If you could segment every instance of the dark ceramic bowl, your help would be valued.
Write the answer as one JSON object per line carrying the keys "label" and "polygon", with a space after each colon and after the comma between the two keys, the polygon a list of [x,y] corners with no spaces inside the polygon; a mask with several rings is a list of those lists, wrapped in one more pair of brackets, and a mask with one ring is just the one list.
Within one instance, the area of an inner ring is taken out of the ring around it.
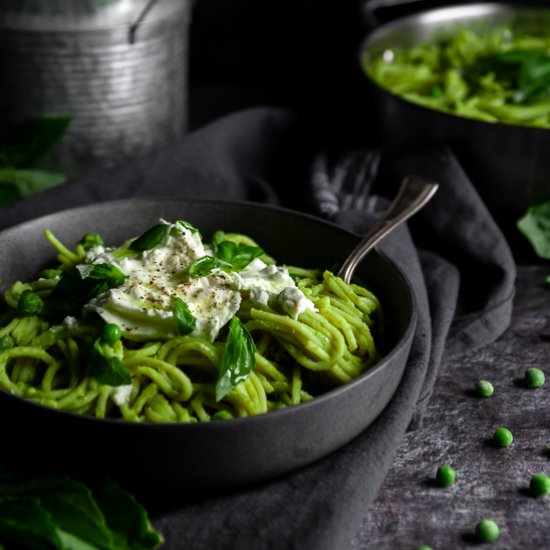
{"label": "dark ceramic bowl", "polygon": [[[415,307],[409,283],[396,266],[380,253],[372,252],[358,270],[365,282],[379,297],[385,309],[386,325],[382,350],[385,356],[376,366],[354,381],[301,405],[253,417],[202,424],[137,424],[116,420],[97,419],[47,408],[0,391],[0,416],[3,420],[3,459],[6,463],[74,472],[97,472],[110,474],[128,483],[159,488],[218,488],[258,481],[292,471],[324,456],[348,442],[373,422],[385,407],[397,388],[407,361],[416,321]],[[250,204],[177,200],[130,200],[97,204],[60,212],[0,232],[0,291],[15,280],[30,279],[42,268],[55,263],[55,253],[41,235],[48,227],[67,245],[74,245],[86,231],[98,231],[110,245],[141,233],[162,217],[168,220],[185,219],[198,227],[207,239],[215,229],[248,233],[279,261],[309,267],[330,267],[342,260],[358,241],[356,236],[334,225],[309,216],[281,209]]]}

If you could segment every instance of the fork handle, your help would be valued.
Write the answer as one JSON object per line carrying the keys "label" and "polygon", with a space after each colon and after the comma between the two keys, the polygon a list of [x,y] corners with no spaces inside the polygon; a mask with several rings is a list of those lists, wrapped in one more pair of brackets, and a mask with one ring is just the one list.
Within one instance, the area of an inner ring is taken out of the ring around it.
{"label": "fork handle", "polygon": [[430,200],[438,188],[438,184],[430,180],[416,176],[409,176],[404,179],[396,196],[385,213],[361,240],[344,262],[337,273],[345,282],[349,283],[355,269],[359,263],[373,247],[377,245],[382,239],[419,210]]}

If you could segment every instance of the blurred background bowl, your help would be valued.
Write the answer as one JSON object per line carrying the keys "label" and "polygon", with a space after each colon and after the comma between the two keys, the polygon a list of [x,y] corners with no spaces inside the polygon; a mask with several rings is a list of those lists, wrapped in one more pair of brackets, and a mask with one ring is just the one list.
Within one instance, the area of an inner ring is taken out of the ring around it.
{"label": "blurred background bowl", "polygon": [[[402,154],[427,146],[445,144],[450,145],[496,219],[507,232],[533,202],[550,199],[550,129],[546,129],[480,121],[445,113],[412,103],[384,89],[365,74],[374,104],[380,141],[388,162]],[[482,33],[489,33],[494,29],[503,25],[529,33],[550,33],[550,10],[539,6],[523,6],[500,3],[471,3],[425,10],[382,23],[369,31],[360,48],[361,66],[388,49],[399,47],[407,48],[428,41],[448,37],[465,28]],[[372,16],[374,8],[381,8],[386,4],[394,6],[401,2],[393,0],[365,3],[365,19],[372,26],[376,18]]]}
{"label": "blurred background bowl", "polygon": [[[50,469],[79,473],[107,473],[137,489],[163,491],[167,489],[222,487],[262,480],[300,468],[339,448],[363,431],[381,412],[394,394],[406,365],[416,322],[416,310],[410,285],[405,275],[382,254],[373,251],[361,265],[358,272],[367,287],[377,294],[385,311],[385,333],[381,348],[384,357],[378,364],[355,380],[301,405],[253,417],[201,424],[146,424],[100,419],[49,409],[0,391],[0,416],[4,418],[2,462],[20,468]],[[41,235],[47,227],[64,243],[72,247],[87,230],[103,234],[107,244],[116,244],[147,229],[161,217],[168,220],[185,219],[200,229],[207,240],[216,229],[246,233],[254,238],[280,263],[289,263],[308,267],[329,268],[341,262],[359,238],[337,226],[313,217],[278,208],[242,203],[150,199],[109,202],[60,212],[25,223],[0,233],[0,291],[15,280],[31,278],[42,268],[55,262],[55,253]]]}

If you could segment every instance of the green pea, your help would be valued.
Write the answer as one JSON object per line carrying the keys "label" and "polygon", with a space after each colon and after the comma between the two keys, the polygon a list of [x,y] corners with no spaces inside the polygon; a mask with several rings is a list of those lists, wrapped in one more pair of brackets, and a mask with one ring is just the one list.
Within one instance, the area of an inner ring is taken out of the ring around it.
{"label": "green pea", "polygon": [[212,415],[211,419],[214,420],[228,420],[233,418],[233,417],[230,412],[229,412],[225,410],[219,410]]}
{"label": "green pea", "polygon": [[478,396],[486,398],[492,395],[494,391],[494,387],[490,381],[484,380],[479,380],[475,385],[475,390]]}
{"label": "green pea", "polygon": [[478,540],[483,543],[493,542],[497,540],[500,535],[500,531],[498,526],[494,520],[488,519],[483,519],[476,525],[475,530],[475,534]]}
{"label": "green pea", "polygon": [[421,545],[415,548],[417,549],[414,550],[432,550],[432,548],[430,546],[426,545]]}
{"label": "green pea", "polygon": [[525,381],[528,387],[533,388],[538,388],[543,386],[545,381],[545,377],[544,373],[541,369],[535,368],[528,368],[525,372]]}
{"label": "green pea", "polygon": [[550,491],[550,477],[544,474],[535,474],[531,477],[530,484],[530,489],[533,495],[538,497],[547,495]]}
{"label": "green pea", "polygon": [[495,430],[493,438],[496,444],[501,447],[506,447],[510,445],[513,441],[513,435],[510,430],[504,427],[500,427]]}
{"label": "green pea", "polygon": [[100,339],[104,342],[109,344],[113,344],[118,341],[119,341],[122,335],[122,331],[118,325],[114,323],[106,323],[102,328],[100,335]]}
{"label": "green pea", "polygon": [[15,345],[15,343],[13,339],[10,335],[5,335],[0,338],[0,351],[2,351],[10,349]]}
{"label": "green pea", "polygon": [[436,474],[436,479],[439,485],[445,487],[452,485],[455,481],[456,477],[456,473],[452,467],[448,465],[443,465],[438,468]]}
{"label": "green pea", "polygon": [[39,295],[33,292],[27,292],[22,294],[18,301],[17,310],[20,314],[25,315],[33,315],[37,314],[41,311],[43,306],[43,302]]}

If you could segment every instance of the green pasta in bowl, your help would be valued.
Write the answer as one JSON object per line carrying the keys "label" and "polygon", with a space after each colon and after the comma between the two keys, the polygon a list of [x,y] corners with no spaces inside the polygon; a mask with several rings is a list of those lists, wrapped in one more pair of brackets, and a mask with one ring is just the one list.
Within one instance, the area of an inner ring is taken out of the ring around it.
{"label": "green pasta in bowl", "polygon": [[138,493],[226,487],[264,480],[300,468],[341,447],[368,427],[388,404],[397,389],[406,366],[416,324],[415,300],[406,275],[383,254],[373,250],[356,269],[360,284],[345,284],[332,273],[358,242],[358,236],[320,219],[288,210],[250,203],[145,198],[98,203],[54,213],[0,232],[0,294],[5,297],[0,316],[0,417],[11,420],[3,424],[4,449],[0,461],[13,468],[91,475],[108,474]]}
{"label": "green pasta in bowl", "polygon": [[205,243],[198,229],[186,221],[168,222],[161,219],[141,235],[115,247],[106,247],[98,233],[87,233],[72,252],[48,230],[44,234],[58,252],[59,265],[42,271],[34,280],[13,283],[5,293],[6,306],[0,330],[0,388],[13,394],[59,410],[137,422],[202,422],[254,415],[306,402],[322,392],[355,379],[380,359],[374,337],[381,322],[381,307],[377,297],[364,287],[345,283],[331,272],[277,265],[249,236],[215,231],[211,243]]}

